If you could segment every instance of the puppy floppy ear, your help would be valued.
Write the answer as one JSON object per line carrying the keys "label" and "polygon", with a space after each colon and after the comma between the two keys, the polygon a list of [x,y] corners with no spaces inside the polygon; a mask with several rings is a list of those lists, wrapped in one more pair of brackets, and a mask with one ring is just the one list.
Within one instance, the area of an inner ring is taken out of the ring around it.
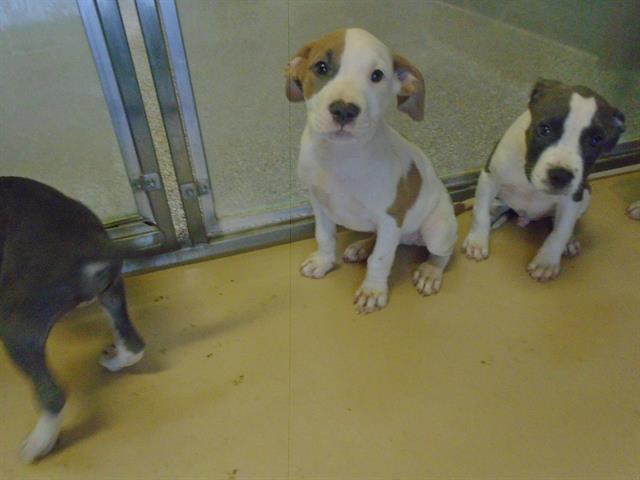
{"label": "puppy floppy ear", "polygon": [[299,50],[289,62],[285,70],[285,92],[288,99],[292,102],[299,102],[304,100],[303,83],[308,57],[314,44],[308,44]]}
{"label": "puppy floppy ear", "polygon": [[559,81],[541,78],[538,78],[532,89],[530,95],[529,106],[534,104],[541,98],[545,95],[545,93],[554,88],[557,88],[563,84]]}
{"label": "puppy floppy ear", "polygon": [[419,70],[411,64],[408,60],[401,56],[393,54],[393,66],[395,74],[401,83],[401,88],[397,96],[397,108],[401,111],[407,114],[414,120],[418,121],[422,120],[424,116],[425,94],[425,85],[423,77]]}
{"label": "puppy floppy ear", "polygon": [[625,124],[625,116],[621,111],[614,107],[612,117],[613,115],[613,122],[614,126],[616,129],[618,134],[621,135],[625,130],[626,129]]}
{"label": "puppy floppy ear", "polygon": [[611,127],[606,144],[604,146],[603,151],[607,152],[612,150],[618,142],[618,141],[625,130],[625,117],[623,113],[615,107],[611,107]]}

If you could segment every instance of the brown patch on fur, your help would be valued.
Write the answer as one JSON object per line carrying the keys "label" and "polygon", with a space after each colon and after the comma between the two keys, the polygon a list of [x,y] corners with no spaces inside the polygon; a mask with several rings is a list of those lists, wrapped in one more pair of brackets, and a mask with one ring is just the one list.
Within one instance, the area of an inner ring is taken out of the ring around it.
{"label": "brown patch on fur", "polygon": [[396,196],[394,201],[391,206],[387,209],[387,213],[395,219],[398,227],[401,227],[407,212],[413,206],[419,195],[420,189],[422,185],[422,177],[413,160],[409,169],[406,175],[400,178],[398,182]]}
{"label": "brown patch on fur", "polygon": [[463,202],[459,202],[454,204],[454,213],[457,217],[463,213],[472,209],[472,205],[468,205],[467,203]]}
{"label": "brown patch on fur", "polygon": [[424,116],[425,100],[425,86],[424,79],[420,71],[415,67],[405,58],[394,53],[393,58],[393,63],[394,71],[402,83],[401,89],[397,97],[397,108],[401,111],[408,114],[412,119],[418,121],[422,120]]}
{"label": "brown patch on fur", "polygon": [[[320,90],[328,81],[332,79],[339,70],[341,58],[345,47],[346,29],[342,29],[325,35],[318,40],[310,43],[300,49],[289,63],[285,71],[286,85],[286,95],[289,100],[295,102],[308,99]],[[314,65],[320,61],[326,62],[329,68],[328,75],[318,76],[313,69]]]}

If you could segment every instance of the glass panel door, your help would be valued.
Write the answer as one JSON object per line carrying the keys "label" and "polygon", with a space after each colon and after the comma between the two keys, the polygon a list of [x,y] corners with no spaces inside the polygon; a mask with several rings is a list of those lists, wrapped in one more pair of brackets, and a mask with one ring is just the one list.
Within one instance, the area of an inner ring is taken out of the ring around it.
{"label": "glass panel door", "polygon": [[0,120],[0,175],[18,175],[40,180],[87,204],[105,222],[137,214],[137,209],[96,69],[75,0],[0,0]]}

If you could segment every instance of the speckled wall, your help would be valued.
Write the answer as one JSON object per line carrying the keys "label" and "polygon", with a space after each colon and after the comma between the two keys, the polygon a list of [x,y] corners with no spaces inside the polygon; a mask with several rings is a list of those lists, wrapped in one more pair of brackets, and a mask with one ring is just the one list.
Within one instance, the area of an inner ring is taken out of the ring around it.
{"label": "speckled wall", "polygon": [[[455,5],[421,0],[219,0],[177,0],[178,7],[219,216],[232,216],[281,209],[304,202],[305,196],[294,177],[299,138],[304,122],[304,105],[287,103],[283,91],[283,69],[290,55],[300,46],[326,32],[346,26],[360,26],[380,37],[395,51],[404,55],[420,68],[426,79],[427,101],[425,122],[417,123],[394,111],[387,113],[390,123],[423,148],[441,175],[451,175],[478,168],[484,163],[493,143],[525,108],[530,87],[539,75],[592,86],[627,113],[628,127],[627,140],[640,135],[640,74],[630,66],[605,65],[589,43],[582,49],[560,43],[557,36],[544,36],[522,28],[527,16],[521,11],[519,28],[468,8],[462,9]],[[591,30],[589,35],[608,36],[607,23],[598,22],[602,31]],[[535,22],[539,25],[543,15],[554,16],[553,10],[540,8]],[[600,3],[582,2],[582,10]],[[468,7],[463,0],[454,3]],[[549,23],[559,29],[562,23]]]}
{"label": "speckled wall", "polygon": [[0,175],[16,175],[30,177],[47,183],[84,202],[106,221],[136,213],[136,207],[93,60],[78,11],[75,0],[0,0]]}
{"label": "speckled wall", "polygon": [[189,237],[184,211],[164,125],[150,68],[140,24],[134,0],[117,0],[120,10],[139,85],[156,155],[158,164],[169,206],[172,220],[178,240],[183,243],[187,242]]}

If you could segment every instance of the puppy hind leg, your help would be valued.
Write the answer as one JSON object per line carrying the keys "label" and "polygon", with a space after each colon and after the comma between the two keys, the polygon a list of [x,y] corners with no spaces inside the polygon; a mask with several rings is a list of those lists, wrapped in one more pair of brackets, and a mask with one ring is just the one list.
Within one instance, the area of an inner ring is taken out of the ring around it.
{"label": "puppy hind leg", "polygon": [[[3,338],[8,353],[15,363],[32,381],[41,410],[41,415],[35,427],[25,441],[21,451],[23,461],[30,463],[50,452],[58,438],[62,421],[62,411],[65,404],[65,396],[63,391],[56,383],[47,367],[45,357],[45,344],[48,333],[49,326],[44,323],[42,331],[35,332],[31,329],[30,336],[6,334]],[[28,325],[35,325],[32,321]],[[22,320],[18,318],[18,323]]]}
{"label": "puppy hind leg", "polygon": [[370,237],[356,241],[349,245],[345,250],[343,256],[343,261],[350,263],[356,263],[366,261],[374,248],[376,239],[376,235],[369,236]]}
{"label": "puppy hind leg", "polygon": [[627,214],[629,218],[636,220],[640,220],[640,201],[636,201],[636,202],[631,203],[627,209],[626,210],[626,214]]}
{"label": "puppy hind leg", "polygon": [[133,325],[128,314],[125,292],[122,277],[118,276],[114,282],[103,292],[99,296],[99,301],[108,313],[110,317],[114,333],[114,344],[105,350],[98,362],[109,371],[115,372],[139,362],[143,356],[145,344]]}
{"label": "puppy hind leg", "polygon": [[452,255],[457,237],[457,224],[455,216],[447,214],[443,212],[425,223],[421,229],[421,234],[430,253],[427,261],[422,263],[416,270],[413,275],[413,282],[418,293],[426,296],[434,294],[438,292],[442,286],[443,274],[446,267]]}
{"label": "puppy hind leg", "polygon": [[572,258],[579,255],[581,251],[581,245],[578,239],[573,236],[567,243],[562,255],[567,258]]}
{"label": "puppy hind leg", "polygon": [[515,211],[499,200],[495,199],[491,205],[490,211],[491,231],[499,228],[512,218],[517,215]]}

